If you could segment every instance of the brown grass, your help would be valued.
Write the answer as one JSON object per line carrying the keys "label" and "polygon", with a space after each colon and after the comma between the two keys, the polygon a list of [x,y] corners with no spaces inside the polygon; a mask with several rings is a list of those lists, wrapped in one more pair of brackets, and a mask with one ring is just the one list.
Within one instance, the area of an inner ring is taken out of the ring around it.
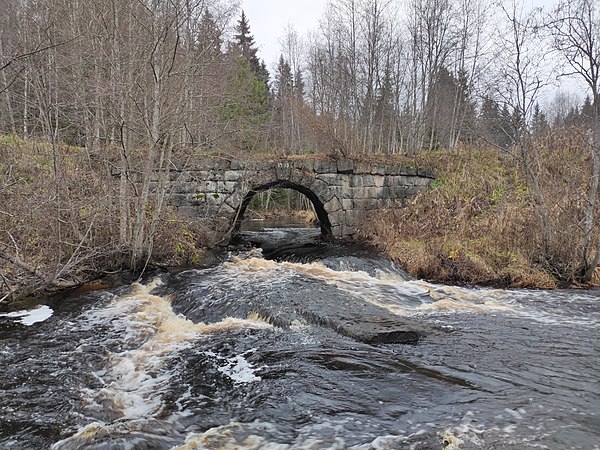
{"label": "brown grass", "polygon": [[[369,229],[363,230],[363,234],[384,250],[414,276],[446,283],[473,284],[539,288],[553,288],[569,277],[560,278],[548,268],[548,255],[542,255],[539,227],[518,162],[508,154],[489,149],[470,147],[451,152],[439,152],[422,155],[424,162],[435,166],[438,176],[427,193],[422,194],[405,208],[382,212],[371,221]],[[543,187],[552,208],[552,239],[551,256],[556,272],[564,273],[571,269],[577,249],[576,220],[581,214],[579,201],[585,191],[583,160],[575,145],[567,146],[564,142],[550,145],[548,140],[537,147],[543,157],[541,167],[546,172]],[[566,163],[570,166],[562,172],[559,166]],[[576,188],[568,189],[564,185],[571,183]]]}
{"label": "brown grass", "polygon": [[[111,152],[108,148],[100,155],[89,155],[85,149],[61,144],[53,148],[49,143],[23,140],[12,136],[0,136],[0,299],[8,300],[42,291],[75,286],[96,278],[104,273],[130,269],[130,243],[119,243],[119,193],[118,178],[112,175]],[[154,243],[154,259],[164,264],[181,264],[197,260],[202,252],[203,231],[193,224],[174,220],[168,207],[161,217]]]}

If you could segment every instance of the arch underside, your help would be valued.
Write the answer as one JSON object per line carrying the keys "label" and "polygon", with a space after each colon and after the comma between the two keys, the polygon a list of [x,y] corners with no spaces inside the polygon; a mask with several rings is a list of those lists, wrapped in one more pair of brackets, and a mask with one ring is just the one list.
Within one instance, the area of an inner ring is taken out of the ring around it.
{"label": "arch underside", "polygon": [[235,233],[239,232],[247,208],[250,203],[256,194],[263,191],[275,188],[285,188],[297,191],[305,195],[310,200],[313,205],[320,224],[321,236],[328,239],[333,237],[331,224],[323,203],[315,193],[311,189],[296,183],[286,180],[275,180],[261,185],[252,189],[246,194],[234,219],[233,229]]}

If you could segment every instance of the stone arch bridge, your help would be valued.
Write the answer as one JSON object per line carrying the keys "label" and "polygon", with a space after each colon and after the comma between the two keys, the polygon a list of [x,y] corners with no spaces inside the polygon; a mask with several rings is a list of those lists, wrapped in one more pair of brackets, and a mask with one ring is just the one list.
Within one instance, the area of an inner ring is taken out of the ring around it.
{"label": "stone arch bridge", "polygon": [[239,228],[247,206],[257,192],[277,187],[294,189],[307,196],[313,204],[320,223],[322,235],[326,238],[350,238],[356,235],[370,211],[393,207],[401,207],[407,199],[428,187],[433,178],[432,172],[400,165],[357,162],[348,159],[333,161],[313,159],[293,159],[241,162],[218,158],[198,158],[192,165],[181,171],[173,170],[169,173],[168,198],[179,214],[203,220],[217,241],[226,242]]}

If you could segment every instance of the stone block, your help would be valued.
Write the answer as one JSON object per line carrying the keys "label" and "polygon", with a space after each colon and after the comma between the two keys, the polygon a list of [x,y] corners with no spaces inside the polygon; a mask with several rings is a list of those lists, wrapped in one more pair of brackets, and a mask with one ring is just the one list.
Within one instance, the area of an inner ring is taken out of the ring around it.
{"label": "stone block", "polygon": [[315,164],[314,160],[310,160],[306,159],[308,160],[299,160],[294,162],[294,167],[298,170],[307,172],[311,173],[314,172],[314,164]]}
{"label": "stone block", "polygon": [[341,198],[340,201],[343,210],[344,209],[346,211],[353,209],[353,200],[350,198]]}
{"label": "stone block", "polygon": [[350,174],[354,172],[354,163],[353,161],[348,159],[343,159],[345,160],[338,160],[337,163],[337,172],[341,174]]}
{"label": "stone block", "polygon": [[342,185],[342,176],[334,173],[325,173],[321,174],[319,174],[316,178],[325,182],[327,185],[332,186],[338,186]]}
{"label": "stone block", "polygon": [[381,207],[380,201],[378,199],[370,198],[364,199],[357,199],[353,201],[354,210],[361,212],[375,210]]}
{"label": "stone block", "polygon": [[343,209],[342,205],[338,198],[334,196],[334,197],[324,204],[324,207],[327,213],[330,215]]}
{"label": "stone block", "polygon": [[374,199],[383,197],[383,187],[368,187],[364,189],[364,197]]}
{"label": "stone block", "polygon": [[372,164],[370,173],[373,175],[385,175],[385,165],[381,164]]}
{"label": "stone block", "polygon": [[223,216],[230,217],[234,215],[236,211],[236,209],[232,207],[225,202],[226,203],[221,204],[221,205],[218,211],[218,214]]}
{"label": "stone block", "polygon": [[431,178],[417,177],[414,181],[415,186],[422,187],[427,187],[431,184],[432,180]]}
{"label": "stone block", "polygon": [[220,206],[222,202],[223,203],[227,196],[225,194],[217,192],[206,192],[206,203],[210,205],[215,205]]}
{"label": "stone block", "polygon": [[375,175],[374,177],[373,175],[374,181],[374,186],[377,187],[383,187],[385,184],[385,178],[387,177],[380,175]]}
{"label": "stone block", "polygon": [[396,186],[408,186],[406,185],[412,184],[410,180],[410,177],[404,176],[389,176],[386,185],[391,187]]}
{"label": "stone block", "polygon": [[209,171],[195,170],[194,171],[190,171],[188,174],[188,181],[207,181],[209,178]]}
{"label": "stone block", "polygon": [[241,181],[244,177],[244,172],[240,170],[230,170],[224,172],[224,177],[223,177],[225,181],[232,181],[237,182]]}
{"label": "stone block", "polygon": [[402,167],[394,164],[389,164],[385,166],[385,174],[388,175],[398,175],[400,172],[401,168]]}
{"label": "stone block", "polygon": [[324,203],[330,200],[334,195],[329,186],[329,185],[322,180],[316,178],[309,187],[311,191],[315,193],[320,200]]}
{"label": "stone block", "polygon": [[403,167],[400,173],[401,175],[410,176],[417,176],[417,169],[412,167]]}
{"label": "stone block", "polygon": [[240,191],[238,190],[229,195],[226,199],[225,197],[224,203],[228,204],[231,207],[235,209],[242,203],[243,197],[244,194]]}
{"label": "stone block", "polygon": [[315,161],[314,164],[314,170],[315,172],[320,174],[329,173],[337,173],[337,165],[335,162],[321,161]]}
{"label": "stone block", "polygon": [[230,161],[222,158],[200,157],[195,160],[195,166],[201,169],[209,171],[222,171],[230,169],[231,163]]}
{"label": "stone block", "polygon": [[429,170],[420,168],[417,168],[417,175],[420,177],[428,178],[433,179],[435,178],[435,176],[433,172]]}
{"label": "stone block", "polygon": [[218,182],[216,181],[205,181],[198,184],[198,190],[205,193],[212,192],[217,192],[218,190]]}
{"label": "stone block", "polygon": [[364,174],[366,175],[361,175],[362,179],[362,186],[365,187],[372,187],[376,185],[375,182],[375,178],[374,176],[369,174]]}
{"label": "stone block", "polygon": [[391,189],[391,193],[390,198],[397,199],[405,199],[408,194],[408,187],[404,186],[393,186],[389,189]]}
{"label": "stone block", "polygon": [[343,228],[341,224],[342,223],[335,223],[335,226],[332,221],[331,233],[332,231],[332,236],[337,239],[339,239],[343,238]]}
{"label": "stone block", "polygon": [[360,210],[353,209],[345,211],[345,225],[350,227],[356,230],[360,227],[361,224],[364,220],[364,212]]}
{"label": "stone block", "polygon": [[363,176],[361,175],[350,175],[349,177],[349,181],[350,187],[363,187]]}
{"label": "stone block", "polygon": [[192,194],[197,192],[197,187],[196,183],[190,182],[186,183],[179,183],[173,187],[173,193],[182,194]]}
{"label": "stone block", "polygon": [[328,214],[330,222],[332,226],[332,228],[335,226],[342,226],[344,222],[345,217],[345,213],[344,211],[340,209],[339,211],[333,212]]}
{"label": "stone block", "polygon": [[277,162],[275,166],[275,173],[276,179],[283,180],[289,180],[291,177],[292,167],[292,163],[287,161],[282,161],[284,162]]}
{"label": "stone block", "polygon": [[221,193],[225,193],[229,194],[235,191],[238,186],[239,183],[232,181],[221,181],[217,183],[217,192]]}

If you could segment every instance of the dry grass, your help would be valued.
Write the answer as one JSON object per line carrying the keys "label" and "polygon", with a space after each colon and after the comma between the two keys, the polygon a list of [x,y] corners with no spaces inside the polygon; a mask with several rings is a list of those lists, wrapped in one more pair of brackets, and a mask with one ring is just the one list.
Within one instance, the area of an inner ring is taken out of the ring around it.
{"label": "dry grass", "polygon": [[[55,147],[45,142],[27,141],[11,136],[0,136],[0,299],[12,299],[33,294],[37,291],[75,286],[95,278],[104,273],[130,269],[130,243],[119,241],[119,192],[118,179],[112,175],[111,156],[108,148],[100,155],[89,155],[84,148],[61,145]],[[203,231],[191,224],[175,221],[167,208],[160,219],[154,243],[154,259],[166,264],[181,264],[197,260],[201,253]]]}
{"label": "dry grass", "polygon": [[[438,176],[428,192],[421,195],[404,209],[382,212],[370,222],[370,228],[362,232],[416,277],[449,283],[493,285],[538,288],[553,288],[569,279],[566,274],[573,268],[579,244],[576,231],[581,215],[581,206],[585,191],[585,159],[575,145],[568,145],[564,142],[545,141],[538,147],[543,175],[543,188],[551,208],[552,241],[549,254],[542,255],[539,227],[518,162],[508,155],[484,148],[464,148],[454,152],[441,152],[422,155],[423,162],[436,166]],[[549,270],[548,259],[553,261],[554,270]]]}

